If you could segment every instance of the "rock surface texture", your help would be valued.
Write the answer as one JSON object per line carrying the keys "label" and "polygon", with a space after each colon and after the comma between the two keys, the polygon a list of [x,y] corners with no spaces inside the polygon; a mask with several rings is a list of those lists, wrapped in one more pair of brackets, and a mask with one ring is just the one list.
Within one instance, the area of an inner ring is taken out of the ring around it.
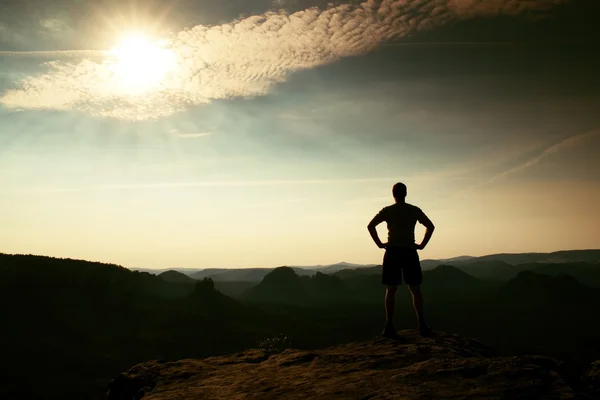
{"label": "rock surface texture", "polygon": [[[487,347],[476,341],[445,333],[437,333],[433,338],[421,338],[414,330],[400,331],[398,340],[380,338],[341,345],[317,351],[288,350],[268,356],[261,350],[251,350],[233,355],[196,360],[190,359],[173,362],[152,361],[137,365],[113,380],[109,386],[109,398],[119,400],[240,399],[401,399],[405,400],[460,399],[521,399],[526,400],[591,399],[595,397],[590,390],[586,395],[577,394],[560,375],[560,365],[553,359],[539,356],[519,357],[498,357]],[[598,384],[598,365],[588,372],[587,382]]]}

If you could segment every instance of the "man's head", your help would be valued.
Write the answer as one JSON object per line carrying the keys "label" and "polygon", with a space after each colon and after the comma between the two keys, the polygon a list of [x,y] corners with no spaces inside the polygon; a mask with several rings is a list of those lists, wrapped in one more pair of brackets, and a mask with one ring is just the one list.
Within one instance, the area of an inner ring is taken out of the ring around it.
{"label": "man's head", "polygon": [[404,201],[407,194],[407,190],[406,185],[400,182],[399,182],[394,185],[392,190],[393,196],[396,201]]}

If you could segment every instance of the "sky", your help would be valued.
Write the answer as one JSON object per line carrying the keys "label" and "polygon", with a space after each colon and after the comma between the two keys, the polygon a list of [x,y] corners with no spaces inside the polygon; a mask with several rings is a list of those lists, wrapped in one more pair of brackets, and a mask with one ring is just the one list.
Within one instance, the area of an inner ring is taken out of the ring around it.
{"label": "sky", "polygon": [[[395,0],[328,2],[317,0],[204,0],[154,1],[0,0],[0,221],[0,252],[45,255],[115,263],[132,268],[221,268],[380,262],[382,254],[369,237],[366,225],[381,208],[392,203],[391,186],[400,180],[408,186],[407,202],[419,206],[436,225],[435,234],[420,259],[511,252],[532,252],[600,248],[600,89],[597,18],[599,5],[593,0]],[[379,226],[380,236],[385,240],[385,225]],[[425,230],[417,226],[417,242]]]}

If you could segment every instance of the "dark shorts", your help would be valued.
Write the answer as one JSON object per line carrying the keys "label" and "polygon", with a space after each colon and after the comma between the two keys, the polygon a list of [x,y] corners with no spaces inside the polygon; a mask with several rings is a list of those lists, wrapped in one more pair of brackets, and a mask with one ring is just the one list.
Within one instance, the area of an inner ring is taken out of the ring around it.
{"label": "dark shorts", "polygon": [[390,247],[386,249],[383,260],[382,273],[382,283],[385,285],[400,285],[403,281],[408,285],[417,285],[422,283],[422,272],[418,253],[416,249],[397,247]]}

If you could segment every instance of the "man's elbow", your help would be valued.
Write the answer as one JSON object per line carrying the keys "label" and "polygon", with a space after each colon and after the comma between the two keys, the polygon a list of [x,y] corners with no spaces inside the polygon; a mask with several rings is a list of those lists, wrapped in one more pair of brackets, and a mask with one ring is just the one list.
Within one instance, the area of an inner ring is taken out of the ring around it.
{"label": "man's elbow", "polygon": [[376,224],[375,224],[372,222],[371,222],[367,225],[367,229],[370,231],[372,231],[376,229]]}
{"label": "man's elbow", "polygon": [[431,232],[433,232],[435,230],[435,226],[433,224],[429,224],[426,228]]}

